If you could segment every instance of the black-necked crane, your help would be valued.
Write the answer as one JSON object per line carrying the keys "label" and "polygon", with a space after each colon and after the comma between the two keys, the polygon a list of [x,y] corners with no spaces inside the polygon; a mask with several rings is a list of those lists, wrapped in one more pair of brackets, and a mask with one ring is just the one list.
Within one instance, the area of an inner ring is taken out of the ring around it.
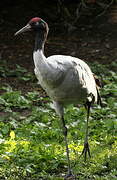
{"label": "black-necked crane", "polygon": [[48,25],[45,21],[38,17],[35,17],[30,20],[27,25],[15,33],[15,35],[17,35],[27,31],[34,32],[35,34],[35,46],[33,54],[33,58],[35,67],[34,71],[39,83],[42,87],[47,93],[51,99],[54,105],[56,112],[60,117],[63,128],[63,132],[65,141],[66,150],[68,165],[68,173],[66,177],[71,177],[73,176],[71,168],[69,152],[68,144],[67,139],[67,128],[65,124],[64,117],[64,107],[68,104],[84,104],[87,110],[87,116],[86,133],[84,143],[84,148],[82,154],[84,154],[86,160],[86,157],[87,153],[90,157],[90,151],[88,141],[88,125],[90,108],[92,103],[96,103],[100,101],[100,98],[95,78],[91,70],[87,64],[83,61],[77,58],[71,56],[59,55],[54,55],[47,58],[45,57],[44,52],[44,46],[48,33],[49,30]]}

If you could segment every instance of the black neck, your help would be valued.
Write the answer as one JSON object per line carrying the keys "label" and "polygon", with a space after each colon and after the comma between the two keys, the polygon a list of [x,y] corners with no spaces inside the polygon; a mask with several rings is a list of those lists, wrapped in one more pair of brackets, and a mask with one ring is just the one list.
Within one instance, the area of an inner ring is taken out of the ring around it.
{"label": "black neck", "polygon": [[35,46],[34,51],[40,50],[44,50],[44,46],[45,40],[44,32],[41,30],[36,32],[35,42]]}

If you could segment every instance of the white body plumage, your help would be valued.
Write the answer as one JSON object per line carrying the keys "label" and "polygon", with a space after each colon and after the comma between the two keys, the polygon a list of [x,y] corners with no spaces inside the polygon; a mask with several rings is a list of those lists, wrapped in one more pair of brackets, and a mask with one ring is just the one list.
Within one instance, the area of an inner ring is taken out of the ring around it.
{"label": "white body plumage", "polygon": [[36,76],[39,81],[39,83],[51,98],[54,102],[57,102],[63,105],[66,104],[73,103],[79,103],[86,102],[86,100],[92,101],[92,98],[94,98],[94,101],[97,102],[97,93],[96,84],[92,73],[88,65],[83,61],[77,58],[69,56],[59,55],[54,55],[47,58],[44,55],[42,50],[36,50],[38,51],[34,51],[33,56],[35,67],[35,72]]}

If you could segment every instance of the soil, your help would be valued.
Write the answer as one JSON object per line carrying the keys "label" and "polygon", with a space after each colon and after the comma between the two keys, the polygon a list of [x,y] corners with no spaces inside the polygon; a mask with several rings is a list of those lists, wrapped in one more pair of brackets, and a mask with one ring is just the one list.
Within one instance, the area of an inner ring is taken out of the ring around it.
{"label": "soil", "polygon": [[[110,63],[117,60],[117,22],[110,21],[110,15],[109,13],[102,16],[92,24],[84,23],[88,20],[86,16],[84,22],[79,23],[77,27],[68,32],[63,27],[59,27],[59,21],[56,27],[50,23],[50,30],[47,42],[46,41],[45,52],[46,56],[57,54],[62,54],[74,56],[84,60],[87,62],[97,62],[105,64],[112,64]],[[14,18],[14,13],[7,9],[7,11],[1,11],[1,19],[0,24],[1,22],[0,39],[0,61],[6,62],[6,66],[11,70],[15,69],[17,64],[25,68],[30,72],[33,72],[34,66],[32,57],[32,53],[34,45],[34,36],[28,33],[14,38],[14,33],[18,30],[23,26],[24,26],[27,19],[28,14],[30,14],[29,18],[34,15],[34,12],[23,12],[23,18],[16,12]],[[32,83],[28,82],[27,83],[17,80],[17,77],[0,77],[0,84],[2,85],[7,84],[11,85],[15,89],[19,89],[25,91],[30,91],[37,87],[32,87]]]}

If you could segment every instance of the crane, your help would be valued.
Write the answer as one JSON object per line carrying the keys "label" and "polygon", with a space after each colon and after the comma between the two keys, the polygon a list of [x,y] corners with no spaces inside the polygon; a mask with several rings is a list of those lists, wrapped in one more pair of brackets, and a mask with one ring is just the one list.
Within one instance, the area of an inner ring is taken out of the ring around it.
{"label": "crane", "polygon": [[33,54],[33,58],[35,67],[34,71],[39,83],[49,96],[51,99],[53,103],[56,113],[59,115],[63,129],[63,133],[65,142],[67,159],[68,163],[68,174],[66,175],[66,179],[74,176],[72,172],[71,167],[69,151],[67,136],[67,129],[64,118],[64,109],[66,105],[71,104],[77,104],[79,103],[85,105],[87,112],[86,133],[84,141],[84,147],[82,152],[82,156],[84,153],[85,161],[87,155],[91,156],[90,154],[90,150],[88,140],[88,124],[91,104],[94,103],[101,103],[101,100],[98,87],[98,81],[93,74],[91,70],[87,64],[83,61],[78,58],[70,56],[62,55],[53,55],[47,58],[45,57],[44,53],[44,49],[45,41],[46,41],[49,30],[48,24],[42,19],[38,17],[34,17],[25,26],[15,33],[15,36],[28,31],[33,32],[34,32],[35,36],[35,44]]}

